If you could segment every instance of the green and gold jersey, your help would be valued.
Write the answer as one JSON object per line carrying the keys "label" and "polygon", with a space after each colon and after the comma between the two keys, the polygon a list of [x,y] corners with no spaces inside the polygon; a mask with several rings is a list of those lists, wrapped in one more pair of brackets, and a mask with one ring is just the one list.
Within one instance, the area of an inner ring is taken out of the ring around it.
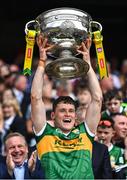
{"label": "green and gold jersey", "polygon": [[94,179],[92,168],[92,145],[93,139],[94,137],[90,135],[87,131],[85,126],[84,123],[82,123],[71,131],[68,135],[63,134],[60,129],[55,128],[47,124],[45,129],[41,136],[36,136],[38,153],[41,161],[42,167],[44,169],[45,173],[45,178],[48,179]]}
{"label": "green and gold jersey", "polygon": [[113,164],[116,165],[120,165],[124,164],[124,150],[122,148],[112,145],[111,146],[109,149],[110,161],[113,166]]}

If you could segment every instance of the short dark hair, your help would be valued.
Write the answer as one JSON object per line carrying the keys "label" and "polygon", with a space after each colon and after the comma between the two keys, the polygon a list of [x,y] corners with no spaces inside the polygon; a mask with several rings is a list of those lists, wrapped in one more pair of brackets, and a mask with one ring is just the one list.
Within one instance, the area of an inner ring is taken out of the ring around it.
{"label": "short dark hair", "polygon": [[121,112],[113,113],[110,115],[113,121],[114,121],[114,117],[119,116],[123,116],[127,117],[126,114],[126,112],[122,111],[124,112],[119,113]]}
{"label": "short dark hair", "polygon": [[107,91],[104,95],[104,102],[109,101],[110,101],[115,98],[115,99],[122,100],[122,99],[121,95],[120,95],[118,90],[116,89],[111,90]]}
{"label": "short dark hair", "polygon": [[62,96],[58,97],[58,98],[54,100],[53,105],[53,112],[55,112],[55,110],[58,104],[62,102],[66,104],[70,104],[74,105],[75,109],[77,108],[76,103],[70,96]]}
{"label": "short dark hair", "polygon": [[77,95],[78,93],[83,91],[86,90],[90,92],[91,92],[89,86],[87,76],[86,78],[82,78],[78,80],[75,81],[74,88],[74,94]]}

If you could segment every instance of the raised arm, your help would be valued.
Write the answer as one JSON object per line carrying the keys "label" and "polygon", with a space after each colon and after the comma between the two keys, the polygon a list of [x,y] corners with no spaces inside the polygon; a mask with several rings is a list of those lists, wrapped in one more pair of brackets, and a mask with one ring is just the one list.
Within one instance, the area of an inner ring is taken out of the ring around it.
{"label": "raised arm", "polygon": [[42,100],[42,96],[43,82],[44,73],[46,60],[47,59],[46,52],[52,47],[47,46],[47,39],[43,39],[42,35],[39,35],[37,38],[37,44],[39,48],[39,52],[40,58],[38,64],[37,70],[36,70],[34,78],[32,83],[31,94],[31,112],[32,120],[34,127],[34,128],[37,134],[42,128],[43,128],[46,123],[46,117],[45,106]]}
{"label": "raised arm", "polygon": [[87,110],[85,109],[83,110],[86,111],[85,123],[86,122],[88,126],[91,131],[91,132],[95,133],[96,131],[97,126],[100,119],[100,115],[102,103],[102,93],[99,82],[98,81],[97,77],[91,65],[90,58],[90,52],[91,40],[92,39],[88,38],[85,43],[82,43],[82,47],[77,51],[83,55],[84,62],[85,60],[89,65],[90,68],[89,69],[88,74],[87,72],[89,88],[91,92],[92,98],[91,102],[87,109]]}

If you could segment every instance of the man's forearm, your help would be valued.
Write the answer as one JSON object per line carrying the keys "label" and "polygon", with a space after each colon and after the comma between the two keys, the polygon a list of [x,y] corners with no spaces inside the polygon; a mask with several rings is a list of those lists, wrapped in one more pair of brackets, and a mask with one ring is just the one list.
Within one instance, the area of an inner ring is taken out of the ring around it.
{"label": "man's forearm", "polygon": [[87,111],[86,116],[86,120],[87,124],[93,134],[94,132],[95,134],[97,126],[100,119],[101,108],[102,104],[102,92],[96,75],[93,69],[92,68],[91,66],[88,73],[88,78],[89,88],[91,93],[92,99],[91,103],[88,108]]}
{"label": "man's forearm", "polygon": [[41,60],[39,60],[39,63],[37,69],[35,73],[35,75],[33,79],[31,93],[32,96],[38,98],[42,98],[42,94],[43,82],[44,71],[45,65],[45,61]]}
{"label": "man's forearm", "polygon": [[43,81],[44,71],[44,65],[40,60],[32,83],[31,94],[31,117],[35,131],[36,131],[36,133],[40,132],[40,131],[44,126],[46,122],[46,118],[45,107],[44,102],[42,100]]}
{"label": "man's forearm", "polygon": [[97,101],[97,99],[100,100],[101,99],[102,101],[102,93],[99,82],[97,78],[97,76],[91,66],[90,64],[90,68],[87,74],[88,76],[89,86],[91,93],[92,97],[96,99]]}

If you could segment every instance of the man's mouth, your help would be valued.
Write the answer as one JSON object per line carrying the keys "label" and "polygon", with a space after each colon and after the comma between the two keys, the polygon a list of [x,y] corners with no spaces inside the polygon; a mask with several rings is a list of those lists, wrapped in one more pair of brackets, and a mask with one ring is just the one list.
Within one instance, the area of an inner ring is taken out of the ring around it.
{"label": "man's mouth", "polygon": [[21,156],[22,155],[20,155],[12,156],[16,159],[19,159]]}
{"label": "man's mouth", "polygon": [[71,119],[70,118],[67,118],[63,119],[63,122],[68,123],[72,122],[71,121]]}
{"label": "man's mouth", "polygon": [[22,154],[23,153],[19,153],[17,154],[13,154],[12,156],[16,159],[21,158]]}

